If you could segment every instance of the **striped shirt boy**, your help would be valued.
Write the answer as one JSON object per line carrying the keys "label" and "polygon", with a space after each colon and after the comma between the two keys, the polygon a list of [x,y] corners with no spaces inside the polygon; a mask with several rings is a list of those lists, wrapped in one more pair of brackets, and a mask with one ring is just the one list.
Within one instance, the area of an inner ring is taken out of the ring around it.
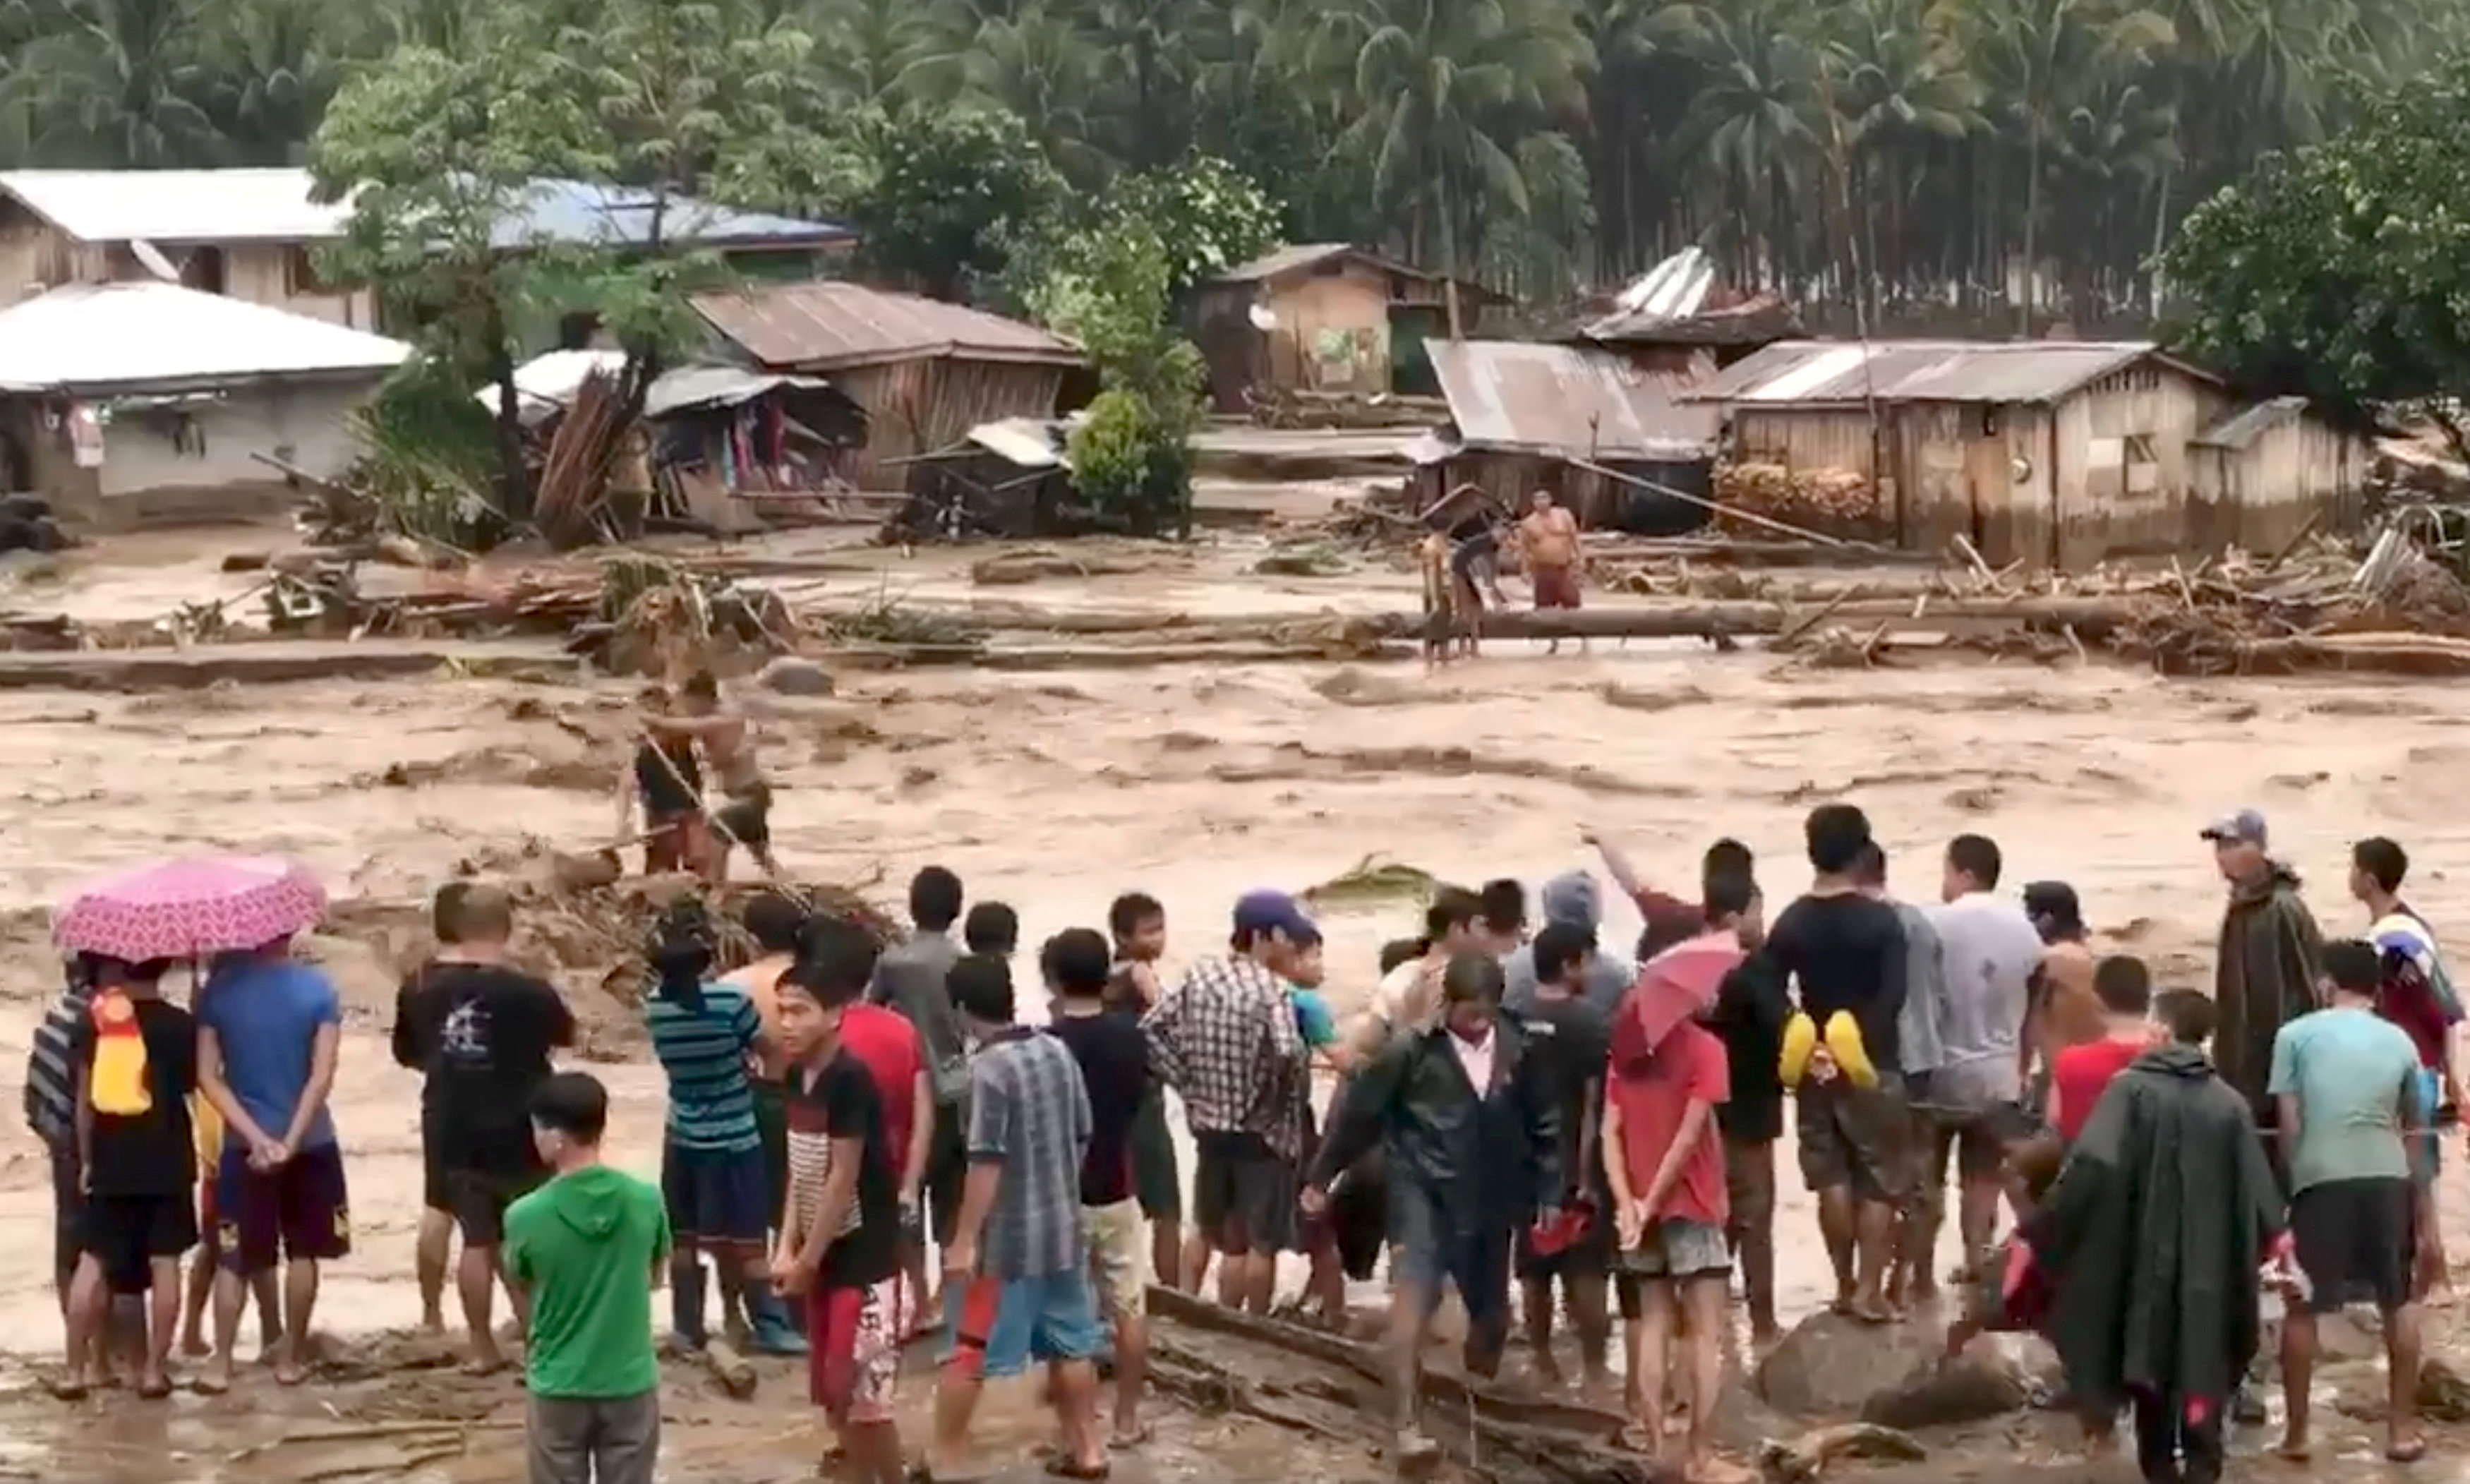
{"label": "striped shirt boy", "polygon": [[698,1009],[657,996],[646,1004],[646,1022],[655,1055],[669,1078],[668,1141],[674,1148],[694,1152],[737,1153],[760,1149],[760,1138],[747,1065],[761,1033],[760,1016],[745,990],[725,985],[707,985]]}

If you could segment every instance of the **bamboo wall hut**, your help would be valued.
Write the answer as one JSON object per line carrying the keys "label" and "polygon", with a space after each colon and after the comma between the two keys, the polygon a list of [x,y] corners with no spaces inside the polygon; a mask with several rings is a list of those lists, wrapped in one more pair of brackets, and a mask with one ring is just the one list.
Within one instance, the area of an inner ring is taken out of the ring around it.
{"label": "bamboo wall hut", "polygon": [[[1340,243],[1287,245],[1229,269],[1192,291],[1186,319],[1206,362],[1211,406],[1222,414],[1245,414],[1255,397],[1275,398],[1295,393],[1367,396],[1390,393],[1432,396],[1437,390],[1426,346],[1447,340],[1449,280],[1443,274],[1409,266],[1366,246]],[[1461,328],[1469,330],[1501,296],[1462,279],[1457,286]]]}
{"label": "bamboo wall hut", "polygon": [[1086,363],[1076,346],[1039,328],[979,310],[843,282],[815,282],[754,288],[745,292],[704,295],[692,301],[699,314],[745,358],[765,370],[825,377],[866,412],[868,440],[851,462],[851,479],[863,491],[906,488],[915,460],[963,441],[973,427],[1009,418],[1049,419],[1055,415],[1068,377]]}

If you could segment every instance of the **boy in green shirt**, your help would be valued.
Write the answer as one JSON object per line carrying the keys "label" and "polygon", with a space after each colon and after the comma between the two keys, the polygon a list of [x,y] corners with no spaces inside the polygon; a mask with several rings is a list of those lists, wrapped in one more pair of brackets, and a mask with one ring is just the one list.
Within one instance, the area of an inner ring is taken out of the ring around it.
{"label": "boy in green shirt", "polygon": [[659,1372],[651,1327],[651,1296],[670,1257],[671,1241],[663,1199],[653,1186],[602,1164],[600,1148],[609,1109],[605,1088],[589,1074],[553,1074],[536,1092],[530,1109],[536,1146],[554,1177],[509,1207],[504,1222],[503,1260],[508,1280],[527,1293],[531,1316],[527,1360],[529,1480],[538,1484],[653,1484],[660,1433]]}

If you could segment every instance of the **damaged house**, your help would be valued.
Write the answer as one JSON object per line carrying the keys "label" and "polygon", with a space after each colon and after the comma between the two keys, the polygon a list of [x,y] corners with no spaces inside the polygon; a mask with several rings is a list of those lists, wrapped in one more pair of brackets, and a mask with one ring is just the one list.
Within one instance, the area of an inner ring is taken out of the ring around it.
{"label": "damaged house", "polygon": [[2368,446],[2286,402],[2243,407],[2217,378],[2148,342],[1791,341],[1776,343],[1735,364],[1688,395],[1728,414],[1728,453],[1736,465],[1775,467],[1789,476],[1841,477],[1863,487],[1877,536],[1915,550],[1944,552],[1962,535],[1987,562],[2080,570],[2115,556],[2224,549],[2276,550],[2313,523],[2337,531],[2356,523]]}
{"label": "damaged house", "polygon": [[963,442],[973,427],[1009,418],[1053,419],[1069,380],[1087,366],[1077,346],[1040,328],[981,310],[843,282],[812,282],[770,286],[696,297],[693,308],[737,357],[767,371],[823,378],[864,411],[867,440],[848,465],[848,479],[862,491],[905,488],[920,458]]}
{"label": "damaged house", "polygon": [[1679,398],[1711,369],[1702,363],[1681,372],[1647,369],[1604,350],[1527,342],[1469,340],[1433,342],[1430,354],[1451,414],[1449,424],[1410,443],[1416,506],[1425,509],[1464,486],[1475,485],[1506,510],[1519,511],[1534,489],[1548,490],[1587,526],[1660,534],[1694,528],[1706,520],[1705,510],[1665,491],[1707,498],[1718,433],[1717,409]]}

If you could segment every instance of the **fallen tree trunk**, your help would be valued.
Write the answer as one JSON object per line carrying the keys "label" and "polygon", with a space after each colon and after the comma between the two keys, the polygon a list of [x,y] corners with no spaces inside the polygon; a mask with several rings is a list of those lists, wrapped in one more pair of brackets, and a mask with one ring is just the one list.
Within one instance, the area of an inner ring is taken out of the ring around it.
{"label": "fallen tree trunk", "polygon": [[[1782,632],[1806,616],[1806,610],[1764,601],[1719,601],[1673,605],[1532,611],[1512,609],[1486,611],[1480,628],[1481,638],[1543,639],[1746,637]],[[2138,611],[2131,604],[2101,598],[2036,597],[2010,600],[1946,599],[1940,600],[1855,599],[1837,603],[1828,618],[1852,628],[1886,623],[1892,629],[1963,633],[2004,626],[2057,632],[2070,628],[2088,643],[2131,623]],[[1386,621],[1408,624],[1407,633],[1421,627],[1404,614]]]}
{"label": "fallen tree trunk", "polygon": [[[1332,1437],[1353,1437],[1376,1452],[1389,1443],[1384,1356],[1370,1345],[1294,1323],[1239,1312],[1169,1288],[1153,1287],[1149,1299],[1155,1345],[1183,1389],[1201,1377],[1199,1391],[1223,1394],[1227,1405],[1268,1420]],[[1612,1441],[1625,1421],[1620,1413],[1543,1396],[1511,1393],[1426,1367],[1419,1385],[1423,1430],[1471,1472],[1495,1484],[1675,1484],[1679,1473],[1653,1457],[1619,1448]],[[1261,1353],[1263,1364],[1232,1364],[1207,1355],[1200,1344],[1179,1343],[1175,1329],[1236,1340],[1245,1359]]]}

